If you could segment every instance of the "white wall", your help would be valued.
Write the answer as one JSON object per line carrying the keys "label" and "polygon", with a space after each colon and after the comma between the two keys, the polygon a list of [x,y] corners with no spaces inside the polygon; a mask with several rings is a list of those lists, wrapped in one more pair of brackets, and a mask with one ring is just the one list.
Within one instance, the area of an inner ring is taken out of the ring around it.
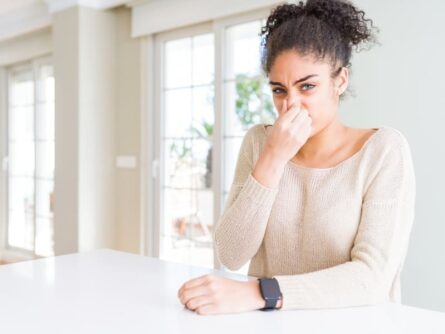
{"label": "white wall", "polygon": [[72,252],[93,250],[99,248],[113,248],[115,244],[115,215],[114,142],[115,127],[114,119],[116,100],[116,25],[115,14],[111,11],[102,11],[88,8],[78,7],[55,13],[54,18],[54,51],[56,94],[56,159],[55,190],[55,250],[57,255]]}
{"label": "white wall", "polygon": [[48,27],[34,32],[11,39],[0,41],[0,66],[7,66],[15,64],[48,54],[52,51],[52,46],[51,31]]}
{"label": "white wall", "polygon": [[79,36],[80,43],[79,48],[80,75],[79,88],[80,92],[79,97],[79,186],[79,251],[85,251],[103,247],[110,248],[115,246],[115,196],[114,141],[115,125],[114,118],[116,102],[116,21],[115,14],[111,11],[100,11],[93,9],[80,7]]}
{"label": "white wall", "polygon": [[115,11],[117,18],[117,37],[116,41],[117,65],[115,69],[117,76],[117,90],[116,94],[117,99],[115,119],[116,123],[115,134],[115,156],[136,156],[136,168],[116,169],[116,187],[115,191],[116,209],[115,213],[116,231],[116,248],[123,251],[139,253],[141,232],[140,228],[141,220],[140,174],[142,166],[140,140],[141,142],[141,70],[141,52],[139,39],[131,39],[131,13],[129,9],[121,7]]}
{"label": "white wall", "polygon": [[342,116],[345,122],[357,127],[377,127],[383,125],[389,125],[400,130],[406,135],[411,146],[415,167],[417,186],[416,216],[405,267],[402,276],[402,299],[405,304],[445,311],[445,216],[443,194],[445,187],[445,107],[444,103],[445,89],[445,45],[443,35],[445,24],[443,17],[445,10],[445,2],[438,0],[430,0],[421,2],[410,0],[377,1],[373,0],[355,0],[354,2],[364,10],[380,29],[380,45],[370,51],[356,54],[352,62],[352,84],[357,98],[348,97],[342,108]]}
{"label": "white wall", "polygon": [[78,137],[79,129],[79,68],[78,53],[79,43],[78,28],[79,14],[77,9],[71,9],[53,16],[53,52],[55,83],[55,181],[54,226],[55,254],[64,254],[78,251],[79,237],[78,227],[79,215],[78,209],[79,195],[78,185],[79,179]]}

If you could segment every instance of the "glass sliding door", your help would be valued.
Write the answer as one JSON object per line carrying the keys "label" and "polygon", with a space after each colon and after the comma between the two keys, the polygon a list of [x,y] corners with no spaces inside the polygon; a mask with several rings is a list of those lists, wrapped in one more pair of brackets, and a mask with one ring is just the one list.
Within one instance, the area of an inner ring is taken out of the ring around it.
{"label": "glass sliding door", "polygon": [[161,92],[162,105],[161,114],[161,149],[162,153],[161,166],[161,223],[160,254],[163,259],[200,265],[209,267],[213,266],[212,236],[213,222],[212,161],[212,149],[214,118],[214,33],[202,33],[182,38],[166,40],[161,44],[163,49],[163,86]]}
{"label": "glass sliding door", "polygon": [[50,256],[54,255],[53,234],[53,200],[54,178],[54,78],[52,66],[46,61],[36,61],[27,65],[10,69],[8,77],[8,138],[7,200],[8,204],[7,225],[7,246],[32,253],[38,256]]}

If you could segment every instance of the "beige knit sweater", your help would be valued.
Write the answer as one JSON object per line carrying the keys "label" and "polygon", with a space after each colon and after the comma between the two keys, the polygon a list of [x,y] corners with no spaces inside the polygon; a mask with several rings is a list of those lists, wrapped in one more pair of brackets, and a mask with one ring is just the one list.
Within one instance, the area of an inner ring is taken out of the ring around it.
{"label": "beige knit sweater", "polygon": [[330,308],[377,304],[384,302],[400,302],[400,275],[406,254],[414,216],[415,192],[415,179],[410,150],[406,140],[400,132],[390,127],[382,127],[371,136],[357,153],[332,168],[307,168],[288,161],[279,185],[276,189],[267,188],[254,179],[251,173],[262,150],[266,137],[265,125],[257,125],[250,129],[245,136],[240,151],[232,187],[223,213],[215,229],[214,238],[217,255],[222,264],[233,271],[250,261],[249,275],[260,277],[277,277],[283,296],[283,309]]}

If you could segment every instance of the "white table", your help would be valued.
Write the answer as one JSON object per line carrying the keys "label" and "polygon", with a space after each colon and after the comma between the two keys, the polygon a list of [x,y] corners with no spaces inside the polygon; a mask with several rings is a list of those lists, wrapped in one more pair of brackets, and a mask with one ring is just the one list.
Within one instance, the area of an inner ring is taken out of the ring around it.
{"label": "white table", "polygon": [[424,310],[412,307],[391,304],[374,306],[327,310],[305,310],[270,312],[255,311],[237,315],[200,316],[185,309],[179,302],[176,296],[178,288],[185,280],[210,272],[210,270],[109,250],[100,250],[92,252],[68,255],[0,266],[0,333],[10,334],[15,333],[55,333],[59,334],[116,333],[226,333],[330,333],[370,333],[374,334],[383,333],[429,333],[445,333],[445,313]]}

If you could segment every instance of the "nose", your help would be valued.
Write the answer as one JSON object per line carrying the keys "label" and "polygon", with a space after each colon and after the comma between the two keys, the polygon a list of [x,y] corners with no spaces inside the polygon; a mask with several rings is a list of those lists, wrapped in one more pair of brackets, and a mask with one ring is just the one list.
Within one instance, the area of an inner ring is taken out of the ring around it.
{"label": "nose", "polygon": [[292,91],[288,93],[287,100],[287,104],[288,108],[295,106],[299,108],[301,108],[301,98],[298,93]]}

